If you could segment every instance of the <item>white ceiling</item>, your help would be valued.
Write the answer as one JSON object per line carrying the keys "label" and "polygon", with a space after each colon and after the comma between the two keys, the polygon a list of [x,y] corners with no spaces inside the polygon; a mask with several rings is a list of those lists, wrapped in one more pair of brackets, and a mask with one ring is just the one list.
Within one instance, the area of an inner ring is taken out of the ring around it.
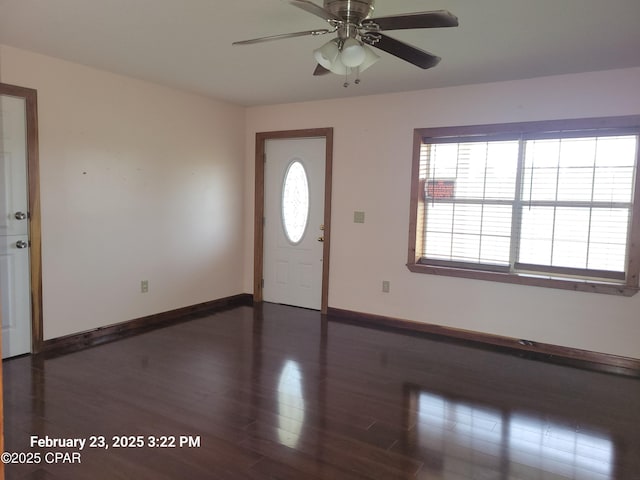
{"label": "white ceiling", "polygon": [[329,40],[328,36],[287,39],[248,46],[230,46],[233,41],[263,36],[328,27],[323,20],[293,6],[286,0],[0,0],[0,43],[50,55],[83,64],[203,94],[243,105],[259,105],[423,89],[437,87],[536,77],[548,75],[640,66],[640,0],[378,0],[374,17],[430,10],[447,9],[459,17],[459,28],[390,32],[390,36],[408,42],[442,57],[442,63],[433,69],[423,70],[380,51],[383,59],[363,74],[361,85],[342,88],[343,79],[335,75],[312,77],[315,64],[311,51]]}

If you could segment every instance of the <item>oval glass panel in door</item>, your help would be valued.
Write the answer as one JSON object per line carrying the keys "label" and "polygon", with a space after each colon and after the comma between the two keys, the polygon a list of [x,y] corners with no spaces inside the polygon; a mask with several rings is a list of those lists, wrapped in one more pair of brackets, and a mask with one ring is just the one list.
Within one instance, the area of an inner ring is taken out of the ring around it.
{"label": "oval glass panel in door", "polygon": [[293,244],[297,244],[301,241],[306,229],[309,217],[309,190],[307,174],[303,165],[299,160],[294,160],[289,166],[285,174],[282,191],[282,221],[285,234],[289,242]]}

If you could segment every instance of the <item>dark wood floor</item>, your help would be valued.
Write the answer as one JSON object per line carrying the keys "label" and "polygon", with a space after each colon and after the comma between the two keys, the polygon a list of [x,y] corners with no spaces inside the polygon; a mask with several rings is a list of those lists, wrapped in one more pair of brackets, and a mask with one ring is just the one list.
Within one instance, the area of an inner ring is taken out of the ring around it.
{"label": "dark wood floor", "polygon": [[[322,321],[318,312],[267,304],[261,308],[241,307],[90,349],[50,359],[26,357],[4,361],[6,446],[8,452],[71,452],[75,449],[29,447],[30,435],[64,438],[105,437],[109,449],[84,447],[80,464],[45,464],[7,466],[7,479],[69,480],[270,479],[360,479],[640,479],[640,380],[552,365],[485,350],[396,333],[358,327],[334,321]],[[141,435],[147,445],[150,437],[176,437],[176,448],[114,448],[112,437]],[[180,435],[200,444],[199,448],[178,447]]]}

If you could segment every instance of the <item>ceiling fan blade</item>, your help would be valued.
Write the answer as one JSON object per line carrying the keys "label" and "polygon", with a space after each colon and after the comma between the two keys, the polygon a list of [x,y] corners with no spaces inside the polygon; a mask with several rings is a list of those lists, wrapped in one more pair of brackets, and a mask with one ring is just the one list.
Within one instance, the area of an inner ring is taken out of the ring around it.
{"label": "ceiling fan blade", "polygon": [[[368,26],[377,25],[380,31],[392,30],[430,28],[451,27],[455,27],[459,25],[458,18],[451,13],[445,10],[439,10],[441,11],[422,12],[369,19],[362,22],[364,29]],[[371,29],[376,31],[376,26]]]}
{"label": "ceiling fan blade", "polygon": [[313,30],[291,33],[275,35],[257,38],[248,40],[240,41],[233,42],[232,45],[246,45],[270,41],[311,35],[314,36],[323,35],[330,32],[326,29],[321,29],[319,30]]}
{"label": "ceiling fan blade", "polygon": [[290,0],[289,3],[308,12],[320,17],[328,21],[341,21],[341,19],[318,5],[310,1],[306,0]]}
{"label": "ceiling fan blade", "polygon": [[327,69],[322,66],[323,65],[317,64],[316,68],[313,73],[314,76],[322,76],[331,73],[330,70]]}
{"label": "ceiling fan blade", "polygon": [[[440,62],[441,58],[423,50],[382,34],[377,33],[370,36],[364,35],[362,40],[370,45],[382,50],[423,69],[431,68],[435,66]],[[371,39],[375,36],[378,41]]]}

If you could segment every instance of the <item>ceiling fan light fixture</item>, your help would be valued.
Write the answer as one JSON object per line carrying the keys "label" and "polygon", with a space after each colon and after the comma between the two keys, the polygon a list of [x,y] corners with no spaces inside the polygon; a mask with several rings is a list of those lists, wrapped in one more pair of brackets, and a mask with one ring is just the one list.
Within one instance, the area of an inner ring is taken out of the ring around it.
{"label": "ceiling fan light fixture", "polygon": [[355,68],[360,66],[366,60],[366,53],[363,43],[352,37],[346,39],[343,43],[340,55],[341,62],[347,67]]}
{"label": "ceiling fan light fixture", "polygon": [[337,38],[328,42],[319,49],[314,50],[314,56],[317,62],[323,67],[331,71],[331,67],[338,57],[340,53],[339,47]]}

